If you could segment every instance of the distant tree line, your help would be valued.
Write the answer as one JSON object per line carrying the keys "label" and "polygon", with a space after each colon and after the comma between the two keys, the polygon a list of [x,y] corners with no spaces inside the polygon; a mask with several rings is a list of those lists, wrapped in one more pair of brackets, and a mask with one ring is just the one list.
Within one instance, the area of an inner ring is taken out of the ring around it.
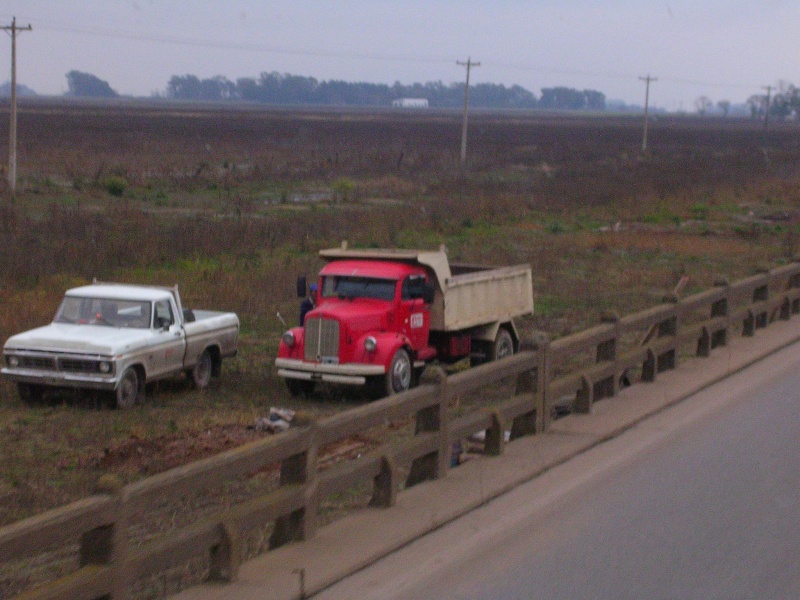
{"label": "distant tree line", "polygon": [[112,89],[108,83],[91,74],[73,70],[66,74],[68,86],[68,91],[66,95],[70,96],[81,97],[110,98],[118,97],[118,93]]}
{"label": "distant tree line", "polygon": [[793,84],[784,82],[780,82],[774,94],[766,94],[754,95],[748,98],[746,104],[749,109],[752,118],[763,118],[768,111],[770,116],[781,118],[797,118],[800,114],[800,89]]}
{"label": "distant tree line", "polygon": [[[358,106],[388,106],[398,98],[425,98],[431,107],[457,108],[463,105],[465,87],[459,83],[445,84],[440,81],[405,85],[397,82],[393,85],[342,81],[319,81],[315,78],[272,72],[262,74],[257,78],[240,78],[235,83],[222,76],[205,79],[192,75],[174,76],[168,82],[166,95],[173,99],[216,101],[236,100],[268,104]],[[478,108],[541,108],[571,110],[605,110],[605,95],[597,91],[587,90],[581,91],[563,87],[542,90],[543,96],[539,101],[531,92],[517,85],[509,87],[500,84],[482,83],[470,87],[470,106]]]}
{"label": "distant tree line", "polygon": [[[429,107],[460,108],[464,100],[464,86],[460,83],[445,84],[439,81],[406,85],[397,82],[392,85],[360,82],[354,83],[336,80],[320,81],[314,78],[266,71],[257,78],[241,78],[234,82],[220,75],[205,80],[190,74],[171,77],[167,85],[166,96],[174,99],[204,101],[242,101],[258,103],[284,105],[373,106],[390,106],[394,100],[405,98],[427,99]],[[534,94],[518,85],[507,87],[501,84],[482,83],[470,86],[470,107],[500,109],[504,108],[606,111],[606,98],[603,93],[592,90],[578,90],[565,87],[543,88],[541,98],[537,99]],[[109,98],[118,97],[118,93],[106,82],[91,74],[73,70],[67,74],[68,96]]]}
{"label": "distant tree line", "polygon": [[584,90],[582,91],[566,87],[542,88],[542,96],[538,104],[538,108],[548,109],[587,110],[602,111],[606,109],[606,98],[604,94],[600,92],[592,90]]}

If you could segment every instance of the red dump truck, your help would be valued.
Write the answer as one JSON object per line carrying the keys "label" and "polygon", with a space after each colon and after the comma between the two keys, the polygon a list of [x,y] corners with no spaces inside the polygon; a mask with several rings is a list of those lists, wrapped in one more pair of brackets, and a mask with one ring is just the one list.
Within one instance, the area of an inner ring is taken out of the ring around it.
{"label": "red dump truck", "polygon": [[[348,249],[346,241],[341,247],[319,251],[327,263],[319,274],[316,306],[305,316],[304,324],[283,333],[275,365],[293,395],[311,393],[318,382],[361,386],[368,385],[374,397],[399,393],[414,386],[424,366],[432,361],[449,364],[468,357],[475,364],[511,355],[518,348],[519,336],[513,318],[533,313],[532,273],[529,265],[494,268],[450,264],[444,246],[436,251],[385,249]],[[298,294],[305,291],[305,282],[298,284]]]}

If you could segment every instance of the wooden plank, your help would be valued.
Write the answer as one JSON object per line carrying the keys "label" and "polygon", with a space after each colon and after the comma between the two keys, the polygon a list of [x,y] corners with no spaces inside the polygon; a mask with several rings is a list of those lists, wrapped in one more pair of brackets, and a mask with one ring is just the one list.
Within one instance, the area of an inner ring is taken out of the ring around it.
{"label": "wooden plank", "polygon": [[348,461],[339,463],[330,469],[321,473],[318,478],[318,489],[321,496],[333,493],[340,493],[346,491],[355,485],[366,481],[370,482],[381,473],[381,454],[370,454]]}
{"label": "wooden plank", "polygon": [[491,416],[486,410],[477,410],[470,413],[451,420],[449,424],[449,439],[450,443],[466,437],[468,437],[491,426],[492,421]]}
{"label": "wooden plank", "polygon": [[537,354],[533,352],[521,352],[514,355],[454,374],[447,379],[448,391],[449,396],[456,396],[470,392],[481,387],[494,384],[506,378],[515,377],[522,373],[537,368],[538,364]]}
{"label": "wooden plank", "polygon": [[118,504],[113,497],[97,495],[70,504],[0,528],[0,562],[10,561],[25,556],[32,556],[45,549],[52,547],[78,543],[82,534],[104,525],[115,523]]}
{"label": "wooden plank", "polygon": [[550,344],[551,356],[551,361],[557,358],[561,358],[571,353],[581,352],[593,349],[600,343],[616,338],[617,328],[615,324],[601,324],[584,331],[580,332],[555,340]]}
{"label": "wooden plank", "polygon": [[379,400],[329,417],[319,422],[317,426],[316,439],[319,446],[321,447],[351,436],[370,428],[385,424],[388,421],[405,419],[414,414],[419,410],[439,403],[439,399],[436,394],[438,387],[434,385],[422,385],[406,392]]}
{"label": "wooden plank", "polygon": [[154,499],[167,494],[173,496],[183,493],[193,493],[244,474],[257,471],[267,465],[309,450],[311,439],[311,432],[309,428],[286,431],[274,437],[250,443],[202,460],[169,470],[165,472],[123,487],[123,497],[133,510],[142,508]]}
{"label": "wooden plank", "polygon": [[102,565],[87,565],[68,575],[23,593],[15,597],[16,600],[94,600],[108,596],[112,593],[113,572],[110,567]]}
{"label": "wooden plank", "polygon": [[726,298],[728,293],[727,286],[721,286],[706,290],[682,299],[679,303],[681,310],[696,310],[703,307],[704,305],[708,305],[709,311],[713,303]]}

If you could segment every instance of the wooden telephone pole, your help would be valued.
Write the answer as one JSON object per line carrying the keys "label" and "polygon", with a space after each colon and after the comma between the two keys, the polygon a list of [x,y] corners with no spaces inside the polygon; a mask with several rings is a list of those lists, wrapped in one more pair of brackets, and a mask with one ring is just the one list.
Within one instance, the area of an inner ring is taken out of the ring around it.
{"label": "wooden telephone pole", "polygon": [[480,66],[480,62],[472,62],[470,57],[466,63],[457,61],[457,65],[464,66],[466,67],[466,78],[464,99],[463,120],[460,161],[463,169],[466,163],[467,132],[468,114],[469,86],[470,72],[472,67]]}
{"label": "wooden telephone pole", "polygon": [[648,74],[646,77],[639,77],[639,79],[646,82],[646,90],[644,112],[644,123],[642,147],[643,152],[647,151],[648,122],[649,118],[648,114],[649,108],[649,91],[650,83],[658,80]]}
{"label": "wooden telephone pole", "polygon": [[31,25],[24,26],[17,26],[15,16],[10,26],[2,26],[0,29],[9,32],[12,41],[11,60],[11,78],[9,132],[9,155],[8,180],[11,197],[14,198],[16,191],[16,150],[17,128],[17,99],[16,94],[17,90],[16,77],[16,36],[19,31],[32,31]]}
{"label": "wooden telephone pole", "polygon": [[763,134],[763,144],[766,148],[768,141],[769,114],[770,109],[771,97],[772,86],[764,86],[763,89],[765,89],[767,92],[765,103],[764,123]]}

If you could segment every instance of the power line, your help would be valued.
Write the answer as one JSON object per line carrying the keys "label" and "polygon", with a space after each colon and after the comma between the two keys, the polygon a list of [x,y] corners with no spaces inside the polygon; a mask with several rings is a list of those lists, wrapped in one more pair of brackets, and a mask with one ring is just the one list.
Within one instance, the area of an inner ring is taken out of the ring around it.
{"label": "power line", "polygon": [[223,41],[207,40],[188,37],[154,34],[143,34],[129,31],[55,25],[41,25],[37,24],[37,28],[49,31],[71,33],[116,39],[125,39],[133,41],[138,41],[219,49],[223,49],[262,53],[268,53],[321,58],[347,58],[363,60],[394,61],[437,64],[445,63],[450,64],[453,59],[446,57],[425,57],[409,55],[382,53],[364,53],[312,50],[306,50],[282,46],[276,46],[254,43],[239,43]]}
{"label": "power line", "polygon": [[[180,36],[155,34],[94,27],[64,25],[50,21],[37,19],[37,29],[56,32],[73,33],[82,35],[135,41],[208,48],[315,58],[347,59],[424,64],[451,64],[452,57],[438,56],[424,56],[405,54],[348,52],[321,50],[308,50],[286,46],[211,40]],[[635,80],[638,75],[631,73],[555,68],[544,65],[538,65],[499,61],[490,63],[493,69],[510,69],[530,73],[591,77],[603,79]],[[759,87],[758,83],[749,84],[745,83],[718,82],[671,77],[662,75],[661,82],[674,84],[733,89],[754,89]]]}

